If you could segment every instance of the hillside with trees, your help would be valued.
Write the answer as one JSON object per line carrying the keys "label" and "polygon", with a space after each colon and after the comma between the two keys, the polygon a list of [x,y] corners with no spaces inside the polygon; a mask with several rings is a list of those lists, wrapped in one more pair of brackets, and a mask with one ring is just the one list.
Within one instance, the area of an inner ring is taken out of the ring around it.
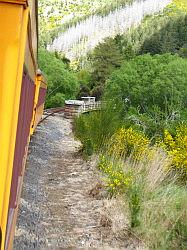
{"label": "hillside with trees", "polygon": [[132,2],[132,0],[119,0],[115,1],[111,0],[102,0],[104,1],[96,0],[91,1],[87,0],[80,1],[78,0],[71,1],[53,0],[39,0],[39,10],[40,32],[40,42],[42,46],[46,46],[50,42],[51,42],[58,33],[66,30],[74,24],[85,19],[93,14],[106,15],[111,11],[124,5],[128,3]]}
{"label": "hillside with trees", "polygon": [[[109,199],[122,200],[125,208],[125,215],[128,221],[127,231],[134,235],[143,242],[150,249],[187,249],[187,194],[186,190],[187,178],[187,33],[187,5],[185,0],[174,0],[161,11],[144,16],[138,24],[130,26],[125,32],[109,36],[77,60],[72,61],[66,58],[65,51],[51,52],[41,49],[40,56],[40,65],[49,80],[49,92],[47,102],[47,107],[62,106],[65,99],[93,95],[104,104],[100,111],[81,116],[75,119],[74,124],[75,136],[82,142],[82,156],[89,160],[93,155],[97,156],[97,166],[103,176],[103,184],[108,194]],[[99,1],[93,1],[94,11],[92,9],[89,2],[85,1],[84,8],[80,8],[84,13],[79,16],[80,12],[75,10],[80,5],[72,6],[70,12],[77,12],[77,17],[72,18],[73,22],[77,18],[81,21],[85,20],[90,15],[105,10],[104,16],[116,9],[117,3],[121,6],[127,1],[111,1],[107,3],[112,3],[110,9],[105,0],[102,5]],[[64,35],[69,29],[64,24]],[[45,58],[50,60],[50,64],[46,63]],[[74,26],[68,21],[70,29]]]}

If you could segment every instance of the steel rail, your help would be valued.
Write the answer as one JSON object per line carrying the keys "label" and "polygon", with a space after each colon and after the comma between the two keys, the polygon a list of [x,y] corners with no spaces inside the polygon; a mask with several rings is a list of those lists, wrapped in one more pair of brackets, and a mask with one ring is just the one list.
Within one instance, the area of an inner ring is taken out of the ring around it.
{"label": "steel rail", "polygon": [[55,114],[55,113],[64,112],[65,108],[59,108],[53,109],[54,108],[50,109],[44,110],[44,114],[47,110],[47,113],[49,111],[53,111],[49,114],[48,114],[43,118],[42,118],[38,124],[42,123],[44,121],[49,117]]}

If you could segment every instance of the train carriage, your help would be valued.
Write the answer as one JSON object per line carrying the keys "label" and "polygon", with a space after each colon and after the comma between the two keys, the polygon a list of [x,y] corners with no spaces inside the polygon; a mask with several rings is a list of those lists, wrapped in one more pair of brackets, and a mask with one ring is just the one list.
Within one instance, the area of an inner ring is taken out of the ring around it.
{"label": "train carriage", "polygon": [[0,152],[0,238],[1,250],[12,248],[13,239],[18,209],[22,186],[28,147],[30,138],[42,116],[46,92],[46,86],[45,81],[41,73],[38,69],[37,59],[38,41],[37,0],[0,0]]}

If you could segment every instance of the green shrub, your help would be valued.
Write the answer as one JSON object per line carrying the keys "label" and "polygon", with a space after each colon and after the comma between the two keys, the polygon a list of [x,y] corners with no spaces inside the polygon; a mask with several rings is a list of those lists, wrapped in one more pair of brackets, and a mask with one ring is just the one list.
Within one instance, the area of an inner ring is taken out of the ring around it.
{"label": "green shrub", "polygon": [[57,93],[47,98],[45,105],[47,108],[54,107],[63,107],[66,99],[65,95],[62,93]]}
{"label": "green shrub", "polygon": [[107,38],[104,42],[99,44],[93,51],[90,56],[90,61],[92,68],[92,75],[91,73],[92,79],[92,94],[98,98],[96,99],[100,99],[103,94],[105,83],[108,78],[115,69],[120,67],[123,61],[123,58],[118,47],[113,39]]}
{"label": "green shrub", "polygon": [[124,122],[124,126],[127,127],[133,126],[146,134],[150,137],[159,137],[163,136],[164,130],[166,128],[170,131],[175,130],[175,127],[181,123],[186,121],[187,97],[187,86],[186,82],[187,78],[187,73],[186,69],[187,65],[187,61],[175,55],[175,56],[168,54],[152,56],[148,54],[147,55],[139,56],[131,60],[124,63],[121,68],[113,73],[107,82],[105,93],[105,100],[113,101],[113,103],[121,101],[123,107],[122,109],[121,116]]}
{"label": "green shrub", "polygon": [[47,81],[48,87],[48,92],[47,96],[46,105],[47,108],[54,107],[63,106],[64,104],[64,100],[67,99],[75,98],[76,95],[78,91],[79,85],[76,77],[74,72],[73,72],[68,69],[68,65],[64,63],[64,58],[55,53],[52,53],[44,49],[40,49],[39,52],[39,65],[45,76]]}
{"label": "green shrub", "polygon": [[187,99],[187,86],[186,81],[187,77],[187,73],[186,69],[187,65],[187,61],[177,56],[173,56],[169,54],[150,56],[152,55],[146,54],[148,55],[139,56],[129,61],[124,63],[120,69],[115,71],[110,78],[107,83],[106,92],[106,97],[115,100],[119,99],[123,101],[126,108],[132,106],[139,109],[141,113],[148,111],[156,105],[162,112],[166,112],[169,105],[187,105],[186,101]]}
{"label": "green shrub", "polygon": [[154,106],[145,112],[141,113],[138,109],[139,108],[131,107],[129,108],[124,115],[125,116],[124,121],[124,127],[128,128],[132,127],[136,130],[140,131],[147,135],[154,143],[158,138],[163,138],[164,134],[164,130],[167,129],[170,133],[175,134],[176,132],[176,127],[180,126],[181,123],[186,123],[187,119],[186,111],[187,109],[181,107],[177,105],[168,106],[167,109],[165,112],[161,110],[158,106]]}
{"label": "green shrub", "polygon": [[[100,111],[91,112],[90,114],[84,114],[79,117],[75,119],[75,134],[77,138],[79,138],[83,145],[85,152],[87,152],[87,148],[88,144],[92,145],[93,151],[94,152],[96,152],[100,150],[104,147],[105,147],[105,142],[113,135],[117,128],[121,127],[122,121],[120,115],[120,111],[121,105],[119,104],[113,105],[112,103],[107,106],[108,107],[104,106]],[[91,141],[88,143],[89,139]]]}

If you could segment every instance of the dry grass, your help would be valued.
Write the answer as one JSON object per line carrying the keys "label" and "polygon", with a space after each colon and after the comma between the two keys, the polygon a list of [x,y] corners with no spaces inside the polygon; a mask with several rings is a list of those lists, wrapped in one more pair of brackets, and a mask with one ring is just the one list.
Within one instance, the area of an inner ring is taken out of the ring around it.
{"label": "dry grass", "polygon": [[129,222],[131,221],[132,231],[145,242],[150,249],[186,249],[187,231],[187,197],[186,186],[178,184],[177,176],[169,174],[168,166],[171,164],[171,160],[164,151],[158,148],[151,148],[149,154],[150,155],[143,155],[138,161],[134,161],[132,157],[124,159],[116,159],[112,156],[111,160],[114,167],[116,163],[116,172],[119,168],[119,164],[125,173],[131,173],[132,177],[132,181],[123,194],[123,204],[116,199],[109,202],[109,204],[115,207],[113,214],[109,213],[110,218],[112,218],[114,232],[118,232],[126,230],[129,226]]}
{"label": "dry grass", "polygon": [[102,212],[105,214],[107,214],[108,217],[111,222],[111,227],[114,234],[120,235],[124,232],[129,230],[130,225],[127,214],[128,213],[128,209],[126,205],[123,201],[123,197],[119,196],[118,197],[106,200],[105,199],[104,207],[105,211]]}
{"label": "dry grass", "polygon": [[146,250],[148,249],[145,245],[142,239],[139,238],[137,234],[133,233],[130,229],[129,212],[128,206],[124,201],[124,197],[122,196],[117,196],[117,197],[109,199],[105,199],[104,202],[104,206],[102,210],[101,212],[100,210],[102,221],[104,217],[109,222],[112,231],[115,236],[115,237],[123,239],[125,241],[131,242],[130,244],[132,248],[128,248],[130,249],[141,250]]}

